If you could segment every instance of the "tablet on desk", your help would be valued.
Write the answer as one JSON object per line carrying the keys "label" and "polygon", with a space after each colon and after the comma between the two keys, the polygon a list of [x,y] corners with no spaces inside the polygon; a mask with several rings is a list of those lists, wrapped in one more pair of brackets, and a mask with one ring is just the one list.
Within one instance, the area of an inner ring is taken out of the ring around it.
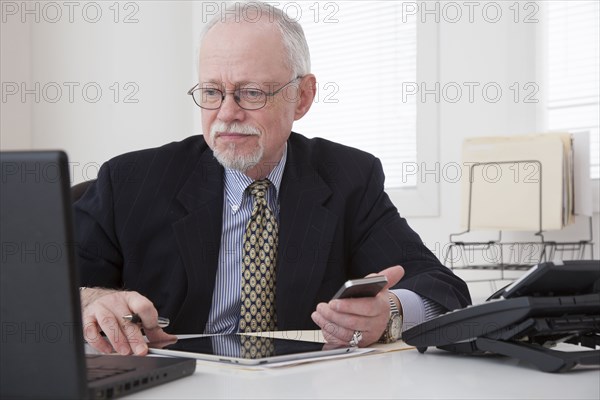
{"label": "tablet on desk", "polygon": [[257,365],[322,357],[352,352],[354,348],[346,346],[337,346],[329,344],[288,339],[231,334],[191,338],[180,339],[175,342],[163,342],[149,343],[149,352],[156,354],[194,358],[202,360],[215,361],[245,365]]}

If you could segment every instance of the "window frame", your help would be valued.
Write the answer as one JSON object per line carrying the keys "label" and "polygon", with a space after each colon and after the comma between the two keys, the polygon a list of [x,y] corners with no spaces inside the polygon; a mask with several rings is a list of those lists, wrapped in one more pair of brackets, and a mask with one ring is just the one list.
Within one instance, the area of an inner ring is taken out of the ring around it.
{"label": "window frame", "polygon": [[[411,187],[386,189],[388,195],[403,217],[436,217],[440,215],[439,199],[440,183],[435,179],[427,178],[423,166],[431,169],[439,165],[440,157],[439,149],[440,115],[440,104],[436,102],[427,102],[417,101],[417,122],[416,127],[417,155],[417,179],[416,186]],[[430,24],[417,22],[417,82],[427,82],[429,87],[430,83],[439,82],[440,71],[439,64],[440,51],[439,24]]]}

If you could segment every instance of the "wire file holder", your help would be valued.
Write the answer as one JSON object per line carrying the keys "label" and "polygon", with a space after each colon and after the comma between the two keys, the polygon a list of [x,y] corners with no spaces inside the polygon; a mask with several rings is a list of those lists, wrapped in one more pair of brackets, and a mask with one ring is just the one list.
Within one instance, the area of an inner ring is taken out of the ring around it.
{"label": "wire file holder", "polygon": [[[489,282],[515,279],[506,275],[506,271],[527,271],[531,266],[542,262],[551,261],[557,258],[581,260],[585,258],[586,253],[589,249],[590,260],[594,258],[593,249],[593,225],[591,215],[589,219],[589,234],[588,238],[576,241],[562,241],[546,240],[544,236],[543,221],[542,163],[538,160],[516,160],[512,161],[477,162],[471,164],[469,168],[469,178],[467,212],[467,226],[465,231],[449,234],[449,245],[444,255],[444,264],[453,270],[499,271],[499,275],[492,278],[478,279],[467,279],[468,282]],[[460,237],[472,232],[473,191],[474,173],[475,168],[489,165],[522,164],[535,164],[539,169],[538,200],[537,230],[534,234],[539,240],[517,241],[504,241],[502,237],[503,231],[498,228],[496,239],[481,241],[475,241],[459,240]],[[468,255],[480,252],[487,263],[479,263],[474,261],[474,257]],[[459,260],[464,260],[460,266],[456,264],[457,255]],[[511,262],[515,257],[518,262]],[[527,253],[523,258],[523,252]]]}

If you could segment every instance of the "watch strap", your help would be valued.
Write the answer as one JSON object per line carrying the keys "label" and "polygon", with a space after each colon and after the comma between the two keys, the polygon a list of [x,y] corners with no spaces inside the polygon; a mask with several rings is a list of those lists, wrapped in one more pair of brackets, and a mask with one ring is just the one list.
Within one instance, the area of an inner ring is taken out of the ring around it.
{"label": "watch strap", "polygon": [[394,295],[390,293],[388,298],[390,306],[390,317],[391,317],[395,314],[400,314],[396,301],[394,299]]}
{"label": "watch strap", "polygon": [[398,318],[400,315],[399,309],[394,299],[394,295],[388,292],[388,297],[390,308],[390,316],[388,320],[388,323],[383,333],[378,341],[380,343],[389,343],[393,342],[397,340],[394,336],[393,338],[390,332],[394,317]]}

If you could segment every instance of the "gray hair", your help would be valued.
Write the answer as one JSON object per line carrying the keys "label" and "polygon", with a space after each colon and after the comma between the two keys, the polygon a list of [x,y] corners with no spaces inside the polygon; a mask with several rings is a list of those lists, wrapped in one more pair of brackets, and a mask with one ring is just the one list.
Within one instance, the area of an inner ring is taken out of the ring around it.
{"label": "gray hair", "polygon": [[278,27],[282,35],[283,44],[287,54],[287,63],[293,73],[293,77],[302,76],[310,73],[311,69],[310,54],[307,42],[301,25],[296,21],[292,19],[282,10],[261,1],[251,1],[243,2],[238,1],[228,3],[205,25],[200,38],[200,46],[202,45],[202,41],[207,32],[219,22],[223,23],[228,21],[243,22],[257,22],[265,16]]}

